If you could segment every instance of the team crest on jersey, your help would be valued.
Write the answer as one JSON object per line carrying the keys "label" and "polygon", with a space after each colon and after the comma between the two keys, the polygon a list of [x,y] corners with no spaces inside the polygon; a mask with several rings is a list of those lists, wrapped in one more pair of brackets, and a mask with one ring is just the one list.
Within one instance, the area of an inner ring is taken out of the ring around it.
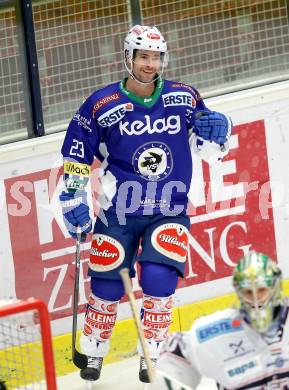
{"label": "team crest on jersey", "polygon": [[105,272],[116,268],[123,262],[125,255],[124,249],[120,242],[109,236],[101,234],[94,234],[93,237],[91,249],[90,253],[89,268],[94,271],[101,272]]}
{"label": "team crest on jersey", "polygon": [[159,142],[150,142],[143,145],[137,149],[133,156],[132,160],[132,164],[136,173],[141,176],[145,179],[151,181],[158,181],[162,180],[168,176],[171,172],[173,167],[173,161],[172,154],[169,148],[166,144]]}
{"label": "team crest on jersey", "polygon": [[185,262],[188,249],[188,231],[185,226],[177,223],[170,223],[161,225],[154,230],[152,234],[151,241],[152,244],[155,249],[162,254],[179,262]]}

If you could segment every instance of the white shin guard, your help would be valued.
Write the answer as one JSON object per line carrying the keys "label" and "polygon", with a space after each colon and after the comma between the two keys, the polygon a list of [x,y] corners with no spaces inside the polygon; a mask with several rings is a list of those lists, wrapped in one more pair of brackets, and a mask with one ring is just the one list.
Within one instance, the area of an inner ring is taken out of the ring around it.
{"label": "white shin guard", "polygon": [[[155,297],[147,295],[143,295],[143,300],[141,312],[141,317],[143,325],[144,331],[144,335],[150,356],[153,359],[157,359],[159,354],[162,343],[166,339],[168,335],[169,327],[172,321],[173,296],[165,297]],[[138,342],[138,353],[143,356],[142,348],[141,347],[140,342]]]}
{"label": "white shin guard", "polygon": [[107,301],[97,297],[91,293],[87,306],[83,331],[80,338],[80,344],[81,352],[88,356],[97,357],[103,357],[109,352],[109,342],[116,319],[117,315],[117,310],[119,301]]}

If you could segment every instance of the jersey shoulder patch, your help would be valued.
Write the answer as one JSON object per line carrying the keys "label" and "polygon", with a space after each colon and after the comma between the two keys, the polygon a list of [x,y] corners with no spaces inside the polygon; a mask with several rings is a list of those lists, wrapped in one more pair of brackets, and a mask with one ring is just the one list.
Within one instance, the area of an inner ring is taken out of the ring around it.
{"label": "jersey shoulder patch", "polygon": [[115,83],[101,90],[96,92],[93,96],[92,113],[91,112],[92,117],[102,129],[106,130],[112,126],[117,125],[125,116],[128,111],[134,111],[134,106],[125,95],[121,92],[120,88],[119,83]]}
{"label": "jersey shoulder patch", "polygon": [[92,94],[89,98],[91,102],[92,108],[92,118],[96,118],[100,116],[102,112],[109,110],[114,107],[118,104],[122,97],[119,87],[119,83],[114,83],[97,91]]}
{"label": "jersey shoulder patch", "polygon": [[178,82],[170,81],[166,80],[165,85],[162,96],[163,102],[164,107],[170,106],[174,106],[179,105],[193,107],[193,108],[197,105],[197,101],[201,99],[198,91],[194,88],[188,85]]}

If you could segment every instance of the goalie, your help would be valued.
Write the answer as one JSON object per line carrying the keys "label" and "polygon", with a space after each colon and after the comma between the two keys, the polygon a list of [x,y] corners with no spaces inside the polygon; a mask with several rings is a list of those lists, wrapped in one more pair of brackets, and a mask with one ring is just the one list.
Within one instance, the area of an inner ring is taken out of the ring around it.
{"label": "goalie", "polygon": [[247,255],[241,258],[233,274],[233,284],[240,302],[240,309],[231,308],[197,319],[189,332],[176,333],[170,336],[163,347],[157,365],[157,372],[154,382],[145,388],[149,390],[158,389],[195,389],[199,383],[202,376],[214,379],[220,389],[289,389],[289,330],[288,305],[286,300],[282,297],[281,284],[281,270],[269,257],[251,250]]}

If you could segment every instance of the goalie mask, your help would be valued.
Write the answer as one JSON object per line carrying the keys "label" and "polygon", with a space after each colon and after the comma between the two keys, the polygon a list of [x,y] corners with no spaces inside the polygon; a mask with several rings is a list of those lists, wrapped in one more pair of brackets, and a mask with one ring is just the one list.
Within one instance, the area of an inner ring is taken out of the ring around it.
{"label": "goalie mask", "polygon": [[161,67],[159,72],[156,76],[154,80],[149,83],[153,82],[162,75],[164,68],[167,66],[168,62],[167,44],[159,30],[155,27],[137,25],[130,29],[125,39],[124,44],[124,63],[127,70],[133,79],[143,84],[148,84],[137,79],[133,72],[133,66],[135,55],[135,50],[153,51],[160,52],[161,63]]}
{"label": "goalie mask", "polygon": [[233,274],[233,284],[241,304],[241,309],[245,314],[245,316],[253,328],[259,332],[263,333],[267,331],[272,323],[277,309],[282,302],[282,293],[281,270],[267,255],[251,251],[241,258]]}

